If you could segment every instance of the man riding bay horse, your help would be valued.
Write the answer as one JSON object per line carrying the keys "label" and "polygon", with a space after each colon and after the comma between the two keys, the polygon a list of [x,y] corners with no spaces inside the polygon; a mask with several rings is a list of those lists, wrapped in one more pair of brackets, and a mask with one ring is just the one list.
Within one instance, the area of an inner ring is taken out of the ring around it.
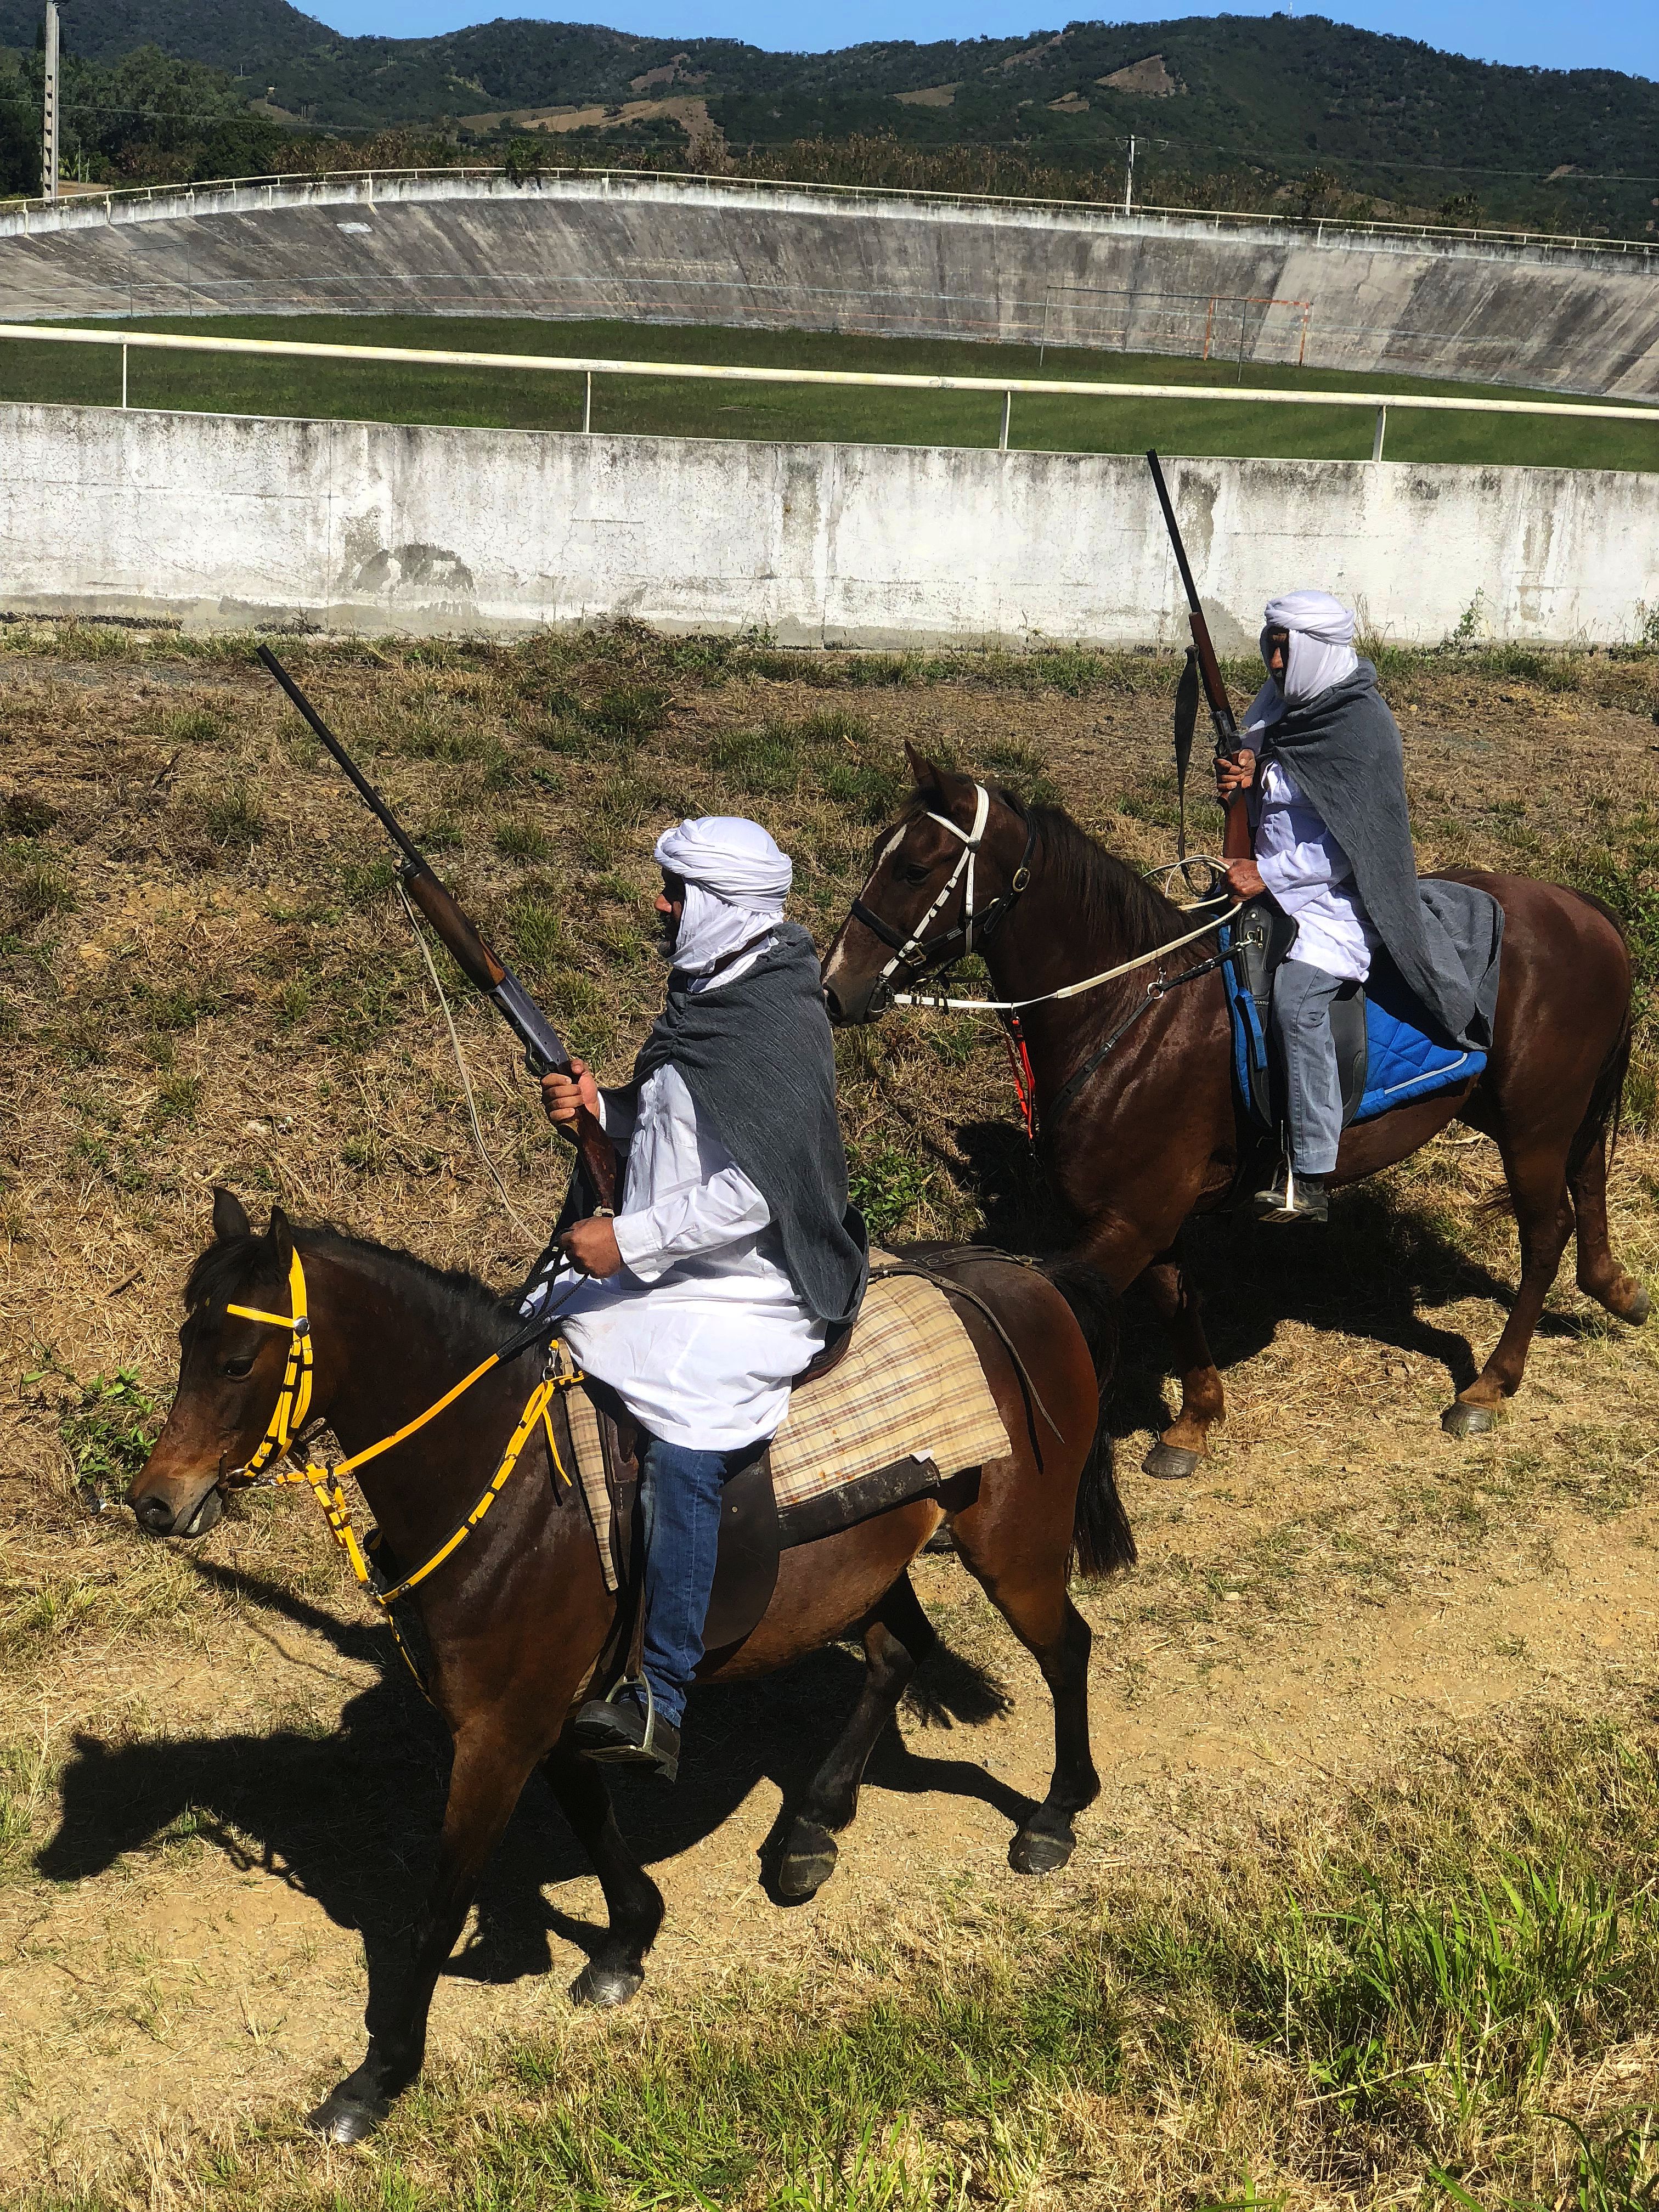
{"label": "man riding bay horse", "polygon": [[615,1390],[641,1430],[641,1475],[645,1537],[643,1684],[583,1706],[575,1737],[591,1756],[677,1773],[685,1696],[703,1651],[702,1631],[714,1573],[722,1485],[763,1448],[787,1413],[792,1382],[858,1311],[868,1267],[862,1220],[848,1202],[847,1167],[836,1111],[833,1047],[811,938],[783,915],[793,866],[763,828],[738,817],[685,821],[659,839],[660,948],[672,963],[666,1004],[623,1087],[600,1092],[584,1062],[543,1079],[544,1103],[555,1126],[574,1135],[580,1105],[597,1114],[627,1164],[615,1218],[586,1213],[562,1228],[523,1301],[526,1316],[548,1304],[579,1364]]}

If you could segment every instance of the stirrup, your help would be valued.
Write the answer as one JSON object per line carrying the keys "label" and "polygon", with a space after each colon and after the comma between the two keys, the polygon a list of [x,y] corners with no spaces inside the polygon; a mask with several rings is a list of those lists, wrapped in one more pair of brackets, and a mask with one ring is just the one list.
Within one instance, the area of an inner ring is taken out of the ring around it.
{"label": "stirrup", "polygon": [[617,1704],[624,1693],[643,1690],[646,1714],[645,1731],[639,1749],[648,1755],[654,1750],[656,1710],[653,1695],[648,1677],[642,1674],[637,1677],[621,1676],[605,1694],[602,1702],[608,1706]]}

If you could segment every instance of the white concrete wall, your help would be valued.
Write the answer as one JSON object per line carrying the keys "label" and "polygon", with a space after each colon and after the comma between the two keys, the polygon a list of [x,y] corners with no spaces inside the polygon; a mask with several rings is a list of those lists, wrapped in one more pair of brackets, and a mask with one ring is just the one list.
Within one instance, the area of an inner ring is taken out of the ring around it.
{"label": "white concrete wall", "polygon": [[[874,646],[1049,639],[1121,646],[1171,642],[1185,633],[1176,578],[1144,463],[1136,457],[622,437],[11,405],[0,412],[0,607],[15,612],[170,617],[210,628],[298,621],[368,632],[506,631],[627,615],[671,630],[767,628],[783,643]],[[1400,641],[1438,642],[1479,594],[1493,636],[1616,643],[1638,633],[1638,603],[1659,608],[1659,475],[1390,464],[1202,459],[1167,465],[1194,565],[1223,649],[1253,642],[1264,600],[1279,590],[1316,582],[1358,603],[1370,628]]]}
{"label": "white concrete wall", "polygon": [[[0,320],[243,312],[599,317],[1096,345],[1179,353],[1200,348],[1210,295],[1308,301],[1307,362],[1382,376],[1417,374],[1659,399],[1659,249],[1534,246],[1364,232],[1270,220],[1133,214],[1075,205],[963,200],[591,172],[512,185],[498,176],[345,179],[182,188],[0,211]],[[1295,361],[1302,341],[1300,311],[1257,311],[1247,331],[1246,360]],[[1238,333],[1224,312],[1217,337],[1231,357]]]}

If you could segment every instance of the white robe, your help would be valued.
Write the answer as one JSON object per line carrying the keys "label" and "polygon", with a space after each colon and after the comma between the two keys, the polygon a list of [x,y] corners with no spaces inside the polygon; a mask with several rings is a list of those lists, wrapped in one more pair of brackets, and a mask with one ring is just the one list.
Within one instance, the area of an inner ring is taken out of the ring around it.
{"label": "white robe", "polygon": [[1257,869],[1279,906],[1297,922],[1299,931],[1289,957],[1342,979],[1362,982],[1368,978],[1373,951],[1380,940],[1366,918],[1353,885],[1352,863],[1287,770],[1276,760],[1267,761],[1260,775],[1254,842]]}
{"label": "white robe", "polygon": [[602,1120],[628,1160],[614,1227],[624,1266],[602,1282],[563,1268],[526,1301],[525,1313],[534,1313],[549,1297],[560,1310],[559,1329],[578,1364],[614,1389],[634,1417],[653,1436],[696,1449],[731,1451],[774,1434],[787,1412],[790,1382],[823,1346],[826,1330],[807,1313],[786,1269],[781,1237],[762,1193],[699,1116],[683,1079],[669,1063],[643,1082],[630,1121],[624,1093],[601,1094]]}

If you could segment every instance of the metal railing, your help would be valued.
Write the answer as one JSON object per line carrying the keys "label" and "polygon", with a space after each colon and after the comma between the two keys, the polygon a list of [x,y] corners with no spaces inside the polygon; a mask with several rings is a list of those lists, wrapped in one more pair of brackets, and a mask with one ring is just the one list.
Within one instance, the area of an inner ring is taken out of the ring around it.
{"label": "metal railing", "polygon": [[1659,428],[1659,405],[1496,399],[1389,392],[1292,390],[1246,386],[1170,385],[1046,379],[983,378],[909,373],[641,361],[580,356],[538,356],[480,351],[349,345],[316,342],[0,324],[0,341],[121,349],[123,408],[127,405],[129,349],[381,363],[585,377],[584,431],[591,429],[592,380],[595,376],[927,392],[963,392],[1002,397],[1000,450],[1007,449],[1015,395],[1100,399],[1157,399],[1205,404],[1310,406],[1375,411],[1372,460],[1382,461],[1389,410],[1641,422]]}
{"label": "metal railing", "polygon": [[737,193],[792,192],[846,201],[902,200],[933,207],[1018,208],[1089,214],[1109,222],[1131,225],[1142,219],[1213,226],[1261,226],[1323,240],[1326,234],[1659,258],[1659,246],[1644,240],[1480,226],[1458,226],[1139,204],[1127,213],[1114,203],[880,185],[853,185],[679,171],[550,166],[511,180],[501,165],[460,164],[441,167],[298,173],[207,180],[193,184],[115,187],[49,200],[37,197],[0,202],[0,225],[9,211],[20,212],[26,234],[35,214],[49,214],[55,229],[77,210],[102,208],[112,222],[118,204],[179,203],[193,214],[198,198],[257,190],[290,191],[302,199],[309,192],[357,186],[372,200],[377,184],[472,179],[507,183],[513,191],[534,191],[544,185],[587,179],[610,184],[646,183],[715,188]]}

